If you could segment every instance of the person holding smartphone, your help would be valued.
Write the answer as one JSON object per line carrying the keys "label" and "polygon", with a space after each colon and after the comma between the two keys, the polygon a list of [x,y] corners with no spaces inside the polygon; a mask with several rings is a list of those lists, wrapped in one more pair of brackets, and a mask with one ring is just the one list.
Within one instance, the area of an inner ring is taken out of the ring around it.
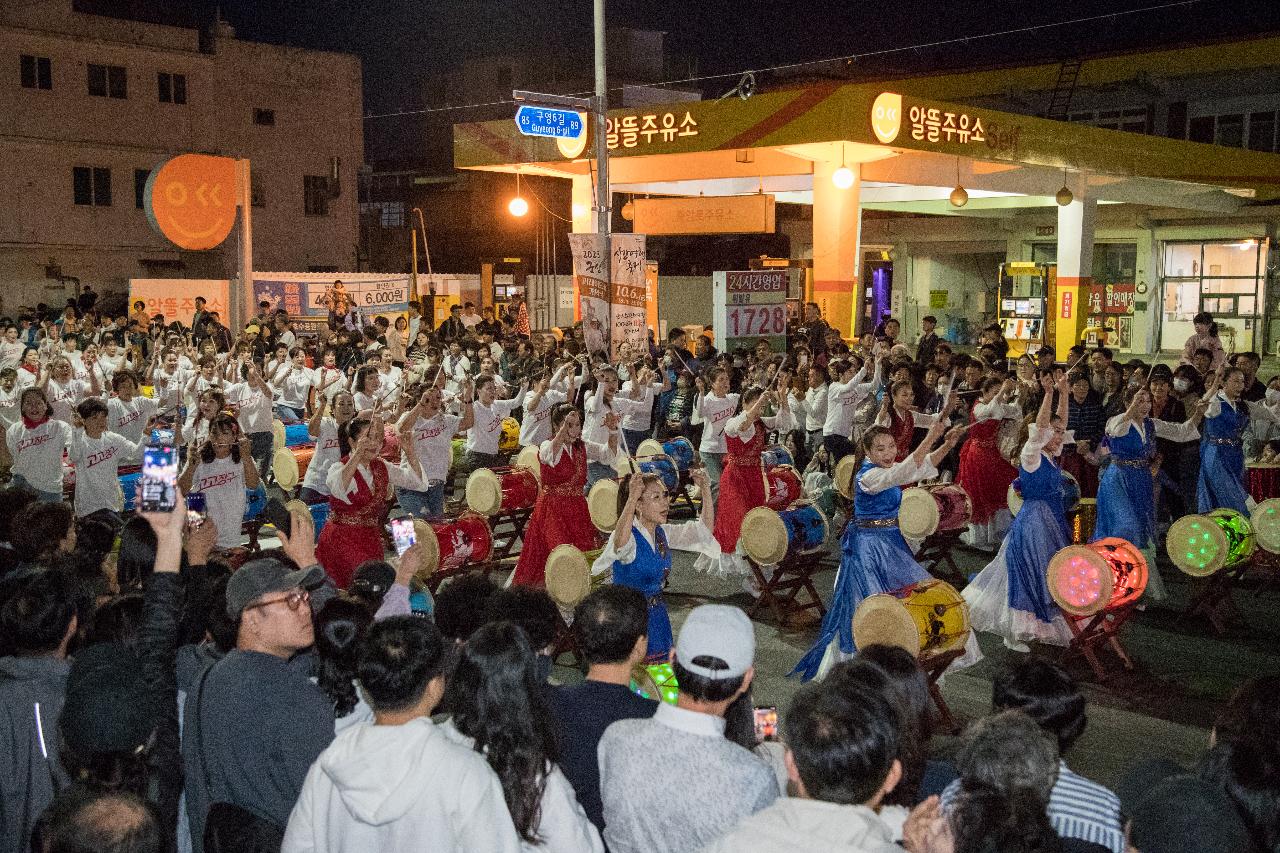
{"label": "person holding smartphone", "polygon": [[218,530],[217,548],[224,550],[234,549],[241,544],[241,533],[247,500],[245,490],[257,488],[260,482],[258,473],[252,459],[250,440],[243,436],[234,415],[221,413],[213,418],[208,431],[208,438],[197,447],[193,442],[187,464],[179,479],[179,487],[183,493],[200,492],[205,494],[208,517],[214,520]]}

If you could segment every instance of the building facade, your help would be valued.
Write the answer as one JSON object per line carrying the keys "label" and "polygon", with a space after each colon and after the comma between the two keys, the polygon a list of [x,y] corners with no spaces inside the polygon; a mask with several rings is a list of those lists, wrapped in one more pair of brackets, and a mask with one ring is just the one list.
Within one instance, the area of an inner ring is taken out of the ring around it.
{"label": "building facade", "polygon": [[251,160],[255,268],[304,271],[349,270],[356,265],[358,237],[356,173],[363,160],[361,66],[355,56],[240,41],[228,25],[218,22],[208,32],[88,15],[74,11],[70,0],[41,0],[0,6],[0,156],[0,314],[42,302],[59,303],[83,281],[101,292],[124,292],[130,278],[231,278],[237,269],[236,233],[220,248],[207,252],[180,251],[151,228],[144,209],[143,192],[149,171],[173,156],[191,151]]}

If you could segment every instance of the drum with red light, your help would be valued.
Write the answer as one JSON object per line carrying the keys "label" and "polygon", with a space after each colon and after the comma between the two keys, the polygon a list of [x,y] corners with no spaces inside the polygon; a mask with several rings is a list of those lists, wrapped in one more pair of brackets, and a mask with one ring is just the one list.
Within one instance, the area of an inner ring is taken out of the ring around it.
{"label": "drum with red light", "polygon": [[1057,552],[1050,560],[1047,573],[1047,585],[1054,600],[1065,613],[1072,616],[1087,617],[1105,610],[1113,610],[1136,603],[1147,587],[1148,567],[1145,557],[1136,547],[1124,539],[1110,537],[1087,545],[1070,545]]}

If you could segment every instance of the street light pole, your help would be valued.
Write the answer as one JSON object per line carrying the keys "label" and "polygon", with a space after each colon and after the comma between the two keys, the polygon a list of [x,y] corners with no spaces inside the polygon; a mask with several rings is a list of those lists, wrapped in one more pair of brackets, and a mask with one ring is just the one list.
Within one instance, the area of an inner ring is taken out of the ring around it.
{"label": "street light pole", "polygon": [[607,136],[607,86],[605,20],[605,0],[593,0],[594,12],[594,50],[595,96],[593,100],[594,129],[597,169],[596,199],[597,231],[601,239],[605,277],[607,316],[605,338],[607,357],[611,360],[613,355],[610,343],[613,331],[611,233],[611,199]]}

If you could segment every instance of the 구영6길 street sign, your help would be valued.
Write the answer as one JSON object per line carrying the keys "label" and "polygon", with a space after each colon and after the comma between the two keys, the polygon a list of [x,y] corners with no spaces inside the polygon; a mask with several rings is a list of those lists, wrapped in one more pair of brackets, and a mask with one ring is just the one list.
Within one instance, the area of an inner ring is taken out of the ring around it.
{"label": "\uad6c\uc6016\uae38 street sign", "polygon": [[159,233],[181,248],[191,250],[205,250],[215,248],[227,238],[235,224],[237,211],[236,174],[236,161],[232,158],[195,154],[183,154],[169,160],[154,170],[148,178],[144,194],[144,205],[149,221]]}
{"label": "\uad6c\uc6016\uae38 street sign", "polygon": [[520,133],[529,136],[576,140],[586,133],[586,124],[581,114],[575,110],[526,105],[519,105],[514,119]]}

